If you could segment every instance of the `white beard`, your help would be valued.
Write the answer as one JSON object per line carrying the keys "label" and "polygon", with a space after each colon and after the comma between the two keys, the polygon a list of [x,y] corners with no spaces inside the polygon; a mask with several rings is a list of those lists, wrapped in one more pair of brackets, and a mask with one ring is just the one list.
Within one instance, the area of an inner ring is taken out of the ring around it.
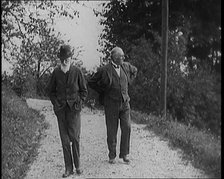
{"label": "white beard", "polygon": [[66,65],[62,64],[61,65],[61,69],[65,74],[68,70],[69,72],[70,65],[70,63]]}

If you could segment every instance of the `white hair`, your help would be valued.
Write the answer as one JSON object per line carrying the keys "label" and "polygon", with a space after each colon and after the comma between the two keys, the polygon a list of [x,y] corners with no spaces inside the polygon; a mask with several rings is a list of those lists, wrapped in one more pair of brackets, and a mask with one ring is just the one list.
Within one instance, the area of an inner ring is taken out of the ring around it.
{"label": "white hair", "polygon": [[111,56],[112,58],[115,54],[122,53],[123,53],[123,50],[119,47],[114,47],[111,51]]}

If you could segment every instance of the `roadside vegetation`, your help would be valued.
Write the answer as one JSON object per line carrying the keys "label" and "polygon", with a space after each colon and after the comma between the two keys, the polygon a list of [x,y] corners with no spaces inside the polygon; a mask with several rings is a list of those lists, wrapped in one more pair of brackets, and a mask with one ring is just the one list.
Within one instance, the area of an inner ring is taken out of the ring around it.
{"label": "roadside vegetation", "polygon": [[[125,53],[125,60],[130,62],[138,68],[138,73],[136,79],[130,87],[129,92],[131,97],[132,117],[134,122],[147,124],[147,128],[163,138],[170,141],[171,146],[182,148],[188,158],[192,160],[195,167],[202,169],[211,177],[221,177],[221,0],[206,1],[194,0],[183,1],[173,0],[169,2],[169,26],[167,70],[167,112],[168,118],[164,120],[160,118],[160,69],[161,47],[161,1],[153,0],[129,0],[125,2],[120,0],[115,0],[102,3],[103,13],[95,12],[96,16],[100,15],[104,19],[99,23],[105,27],[99,38],[100,50],[103,55],[100,66],[106,64],[110,58],[110,50],[115,46],[121,47]],[[28,108],[22,97],[47,98],[44,90],[52,70],[58,63],[57,59],[58,47],[69,42],[64,41],[60,33],[56,33],[52,26],[55,16],[73,18],[78,16],[78,12],[74,9],[70,12],[65,11],[73,7],[73,4],[61,5],[57,6],[51,1],[2,1],[2,59],[14,62],[13,73],[10,77],[5,71],[2,75],[2,83],[11,88],[3,86],[2,91],[2,154],[3,158],[2,173],[3,178],[10,178],[22,176],[32,155],[38,142],[39,131],[45,128],[43,120],[38,113]],[[82,69],[87,79],[92,75],[92,71],[87,71],[78,58],[82,51],[77,45],[74,49],[74,63]],[[87,100],[87,106],[93,99],[98,106],[98,94],[89,88],[89,94]],[[44,18],[31,11],[26,11],[27,7],[36,8],[40,12],[45,11],[48,18]],[[14,45],[17,40],[22,43],[18,46]]]}
{"label": "roadside vegetation", "polygon": [[115,45],[121,47],[125,53],[125,60],[138,67],[138,73],[136,78],[129,89],[132,109],[137,110],[132,112],[132,118],[135,122],[147,124],[147,128],[163,138],[168,140],[171,146],[181,148],[185,153],[187,158],[190,158],[195,167],[202,169],[211,177],[221,177],[221,5],[221,0],[207,1],[192,0],[184,1],[175,0],[169,1],[169,19],[168,42],[167,67],[167,114],[168,116],[166,120],[160,118],[160,96],[161,76],[160,72],[161,56],[161,26],[162,22],[161,13],[161,1],[149,0],[139,0],[123,2],[124,1],[115,0],[103,4],[104,10],[102,14],[104,18],[101,23],[104,25],[104,33],[100,36],[102,51],[105,56],[102,60],[106,63],[110,57],[110,53],[108,53]]}
{"label": "roadside vegetation", "polygon": [[180,148],[184,153],[184,159],[190,160],[195,167],[205,171],[206,174],[212,178],[221,178],[221,138],[213,134],[209,131],[204,130],[200,130],[193,126],[187,125],[171,119],[171,117],[169,117],[165,120],[159,117],[140,112],[134,111],[134,109],[131,113],[131,118],[133,122],[141,124],[147,124],[146,130],[152,131],[163,139],[168,141],[171,147],[175,148],[176,147]]}
{"label": "roadside vegetation", "polygon": [[48,125],[44,122],[44,118],[37,112],[29,108],[28,107],[25,100],[19,97],[9,88],[4,85],[2,87],[2,117],[1,115],[2,123],[2,179],[18,179],[23,178],[30,165],[34,159],[37,154],[37,150],[42,133],[46,129]]}
{"label": "roadside vegetation", "polygon": [[[196,127],[196,125],[189,123],[184,122],[186,121],[180,121],[168,114],[166,120],[157,115],[148,113],[140,110],[134,106],[132,106],[131,117],[132,121],[138,124],[146,124],[145,130],[153,131],[156,135],[160,136],[162,140],[167,140],[171,148],[180,148],[183,152],[183,160],[192,162],[193,166],[204,171],[209,177],[214,178],[221,178],[221,136],[220,134],[221,128],[217,129],[217,131],[211,130],[208,128]],[[103,110],[103,108],[98,102],[98,94],[90,88],[88,88],[89,94],[87,99],[87,107],[91,107],[88,103],[89,99],[95,99],[96,103],[95,108],[99,110]],[[136,100],[132,98],[131,100]]]}

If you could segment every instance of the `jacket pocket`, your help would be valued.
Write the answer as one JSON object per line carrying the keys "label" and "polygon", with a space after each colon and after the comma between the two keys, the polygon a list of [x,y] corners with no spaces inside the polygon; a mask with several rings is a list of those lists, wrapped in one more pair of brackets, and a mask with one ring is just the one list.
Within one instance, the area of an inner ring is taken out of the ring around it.
{"label": "jacket pocket", "polygon": [[72,111],[80,111],[82,107],[82,103],[80,98],[78,98],[74,100],[69,100],[68,102],[69,106]]}
{"label": "jacket pocket", "polygon": [[73,107],[72,105],[72,110],[75,111],[81,111],[82,106],[81,103],[82,102],[74,102]]}

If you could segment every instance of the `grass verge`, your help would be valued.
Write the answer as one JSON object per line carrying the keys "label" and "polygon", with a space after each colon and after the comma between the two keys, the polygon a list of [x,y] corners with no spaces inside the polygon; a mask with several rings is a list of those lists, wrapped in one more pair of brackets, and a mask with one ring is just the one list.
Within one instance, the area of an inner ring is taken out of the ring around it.
{"label": "grass verge", "polygon": [[156,134],[164,139],[168,139],[170,146],[175,148],[176,147],[180,148],[184,153],[183,159],[187,159],[192,161],[193,166],[204,171],[209,177],[214,178],[221,178],[221,138],[213,135],[207,131],[201,131],[196,128],[192,126],[188,126],[173,120],[169,118],[165,120],[158,117],[135,111],[131,111],[131,117],[133,122],[141,124],[147,124],[147,129],[152,131]]}
{"label": "grass verge", "polygon": [[2,179],[20,179],[24,177],[26,173],[29,168],[29,164],[33,162],[37,154],[37,148],[41,137],[42,131],[48,127],[44,120],[43,116],[36,111],[29,108],[28,107],[25,100],[16,96],[14,92],[8,88],[3,85],[2,88],[2,141]]}

